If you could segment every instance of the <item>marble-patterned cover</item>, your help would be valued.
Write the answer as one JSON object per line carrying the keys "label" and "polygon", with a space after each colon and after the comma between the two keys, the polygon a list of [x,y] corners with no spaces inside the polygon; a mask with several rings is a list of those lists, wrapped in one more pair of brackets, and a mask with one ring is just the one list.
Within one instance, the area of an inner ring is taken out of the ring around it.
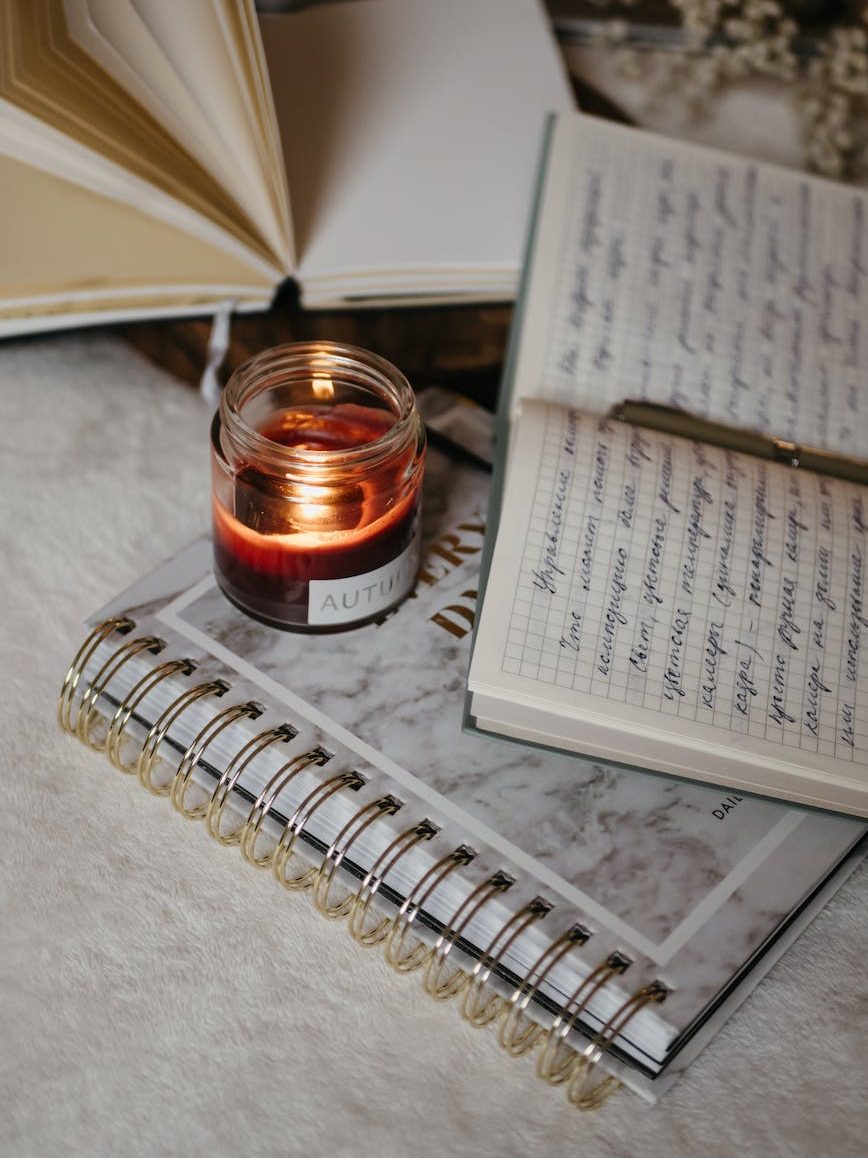
{"label": "marble-patterned cover", "polygon": [[[468,838],[532,887],[594,930],[595,962],[617,947],[638,961],[634,976],[659,977],[673,988],[659,1014],[670,1038],[694,1022],[737,972],[843,859],[866,829],[861,822],[639,772],[630,772],[462,731],[463,704],[486,499],[486,477],[431,455],[426,479],[424,529],[428,550],[415,595],[383,622],[340,634],[312,635],[278,632],[251,620],[231,606],[210,579],[210,544],[205,537],[116,599],[93,619],[126,610],[141,624],[150,615],[200,646],[207,645],[221,666],[255,684],[259,675],[275,680],[349,733],[380,754],[387,779],[394,762],[410,773],[424,793],[418,807],[454,833],[453,844]],[[407,777],[395,791],[407,799]]]}

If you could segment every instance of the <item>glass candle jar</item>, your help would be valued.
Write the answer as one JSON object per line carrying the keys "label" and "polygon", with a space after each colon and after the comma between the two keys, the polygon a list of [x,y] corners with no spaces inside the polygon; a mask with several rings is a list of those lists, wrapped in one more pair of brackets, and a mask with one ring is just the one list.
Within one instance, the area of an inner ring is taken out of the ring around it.
{"label": "glass candle jar", "polygon": [[336,343],[311,342],[286,345],[265,351],[237,368],[226,386],[212,424],[212,487],[215,573],[220,587],[233,603],[256,618],[282,628],[315,631],[343,629],[374,619],[396,605],[410,592],[418,569],[420,500],[425,450],[424,428],[408,380],[388,361],[361,349]]}

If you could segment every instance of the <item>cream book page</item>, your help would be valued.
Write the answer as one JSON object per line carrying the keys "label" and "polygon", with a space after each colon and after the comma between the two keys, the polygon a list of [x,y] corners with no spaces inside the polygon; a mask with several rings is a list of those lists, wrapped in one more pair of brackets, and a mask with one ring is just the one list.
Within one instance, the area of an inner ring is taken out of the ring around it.
{"label": "cream book page", "polygon": [[[63,9],[69,34],[94,62],[173,136],[175,140],[211,174],[256,223],[285,269],[292,265],[288,241],[288,210],[282,185],[283,171],[278,148],[265,161],[256,155],[256,139],[267,135],[257,123],[252,139],[251,126],[240,118],[226,115],[223,104],[232,109],[243,107],[243,93],[255,87],[250,79],[234,76],[227,60],[235,28],[223,28],[224,22],[213,5],[184,6],[187,21],[197,14],[201,24],[211,26],[213,34],[227,46],[224,52],[206,52],[210,85],[197,104],[196,93],[179,74],[131,0],[64,0]],[[189,27],[177,39],[200,44],[197,60],[203,55],[203,35],[190,36]],[[178,16],[178,5],[168,6],[164,0],[160,7]]]}
{"label": "cream book page", "polygon": [[868,440],[868,192],[576,114],[558,119],[553,131],[535,237],[514,381],[513,406],[523,397],[542,397],[602,413],[626,398],[667,403],[720,422],[863,457]]}
{"label": "cream book page", "polygon": [[524,0],[405,0],[401,3],[357,0],[309,7],[295,13],[263,14],[261,22],[291,194],[300,278],[306,289],[313,280],[324,287],[352,273],[354,290],[377,293],[384,273],[399,291],[474,289],[473,273],[485,272],[479,288],[502,286],[502,296],[513,296],[522,242],[547,111],[573,107],[565,72],[540,9]]}
{"label": "cream book page", "polygon": [[[154,212],[229,252],[244,253],[251,268],[270,268],[275,284],[285,273],[285,261],[276,255],[246,211],[200,163],[143,107],[84,51],[69,32],[64,5],[46,0],[15,0],[7,6],[6,51],[0,59],[0,148],[26,161],[57,171],[70,179],[90,173],[87,183],[146,212]],[[31,150],[20,132],[22,118],[31,122],[36,140]],[[61,139],[53,165],[49,146],[53,134]],[[216,87],[228,88],[227,80],[216,79]]]}
{"label": "cream book page", "polygon": [[0,184],[8,200],[0,235],[0,334],[16,319],[113,307],[127,313],[164,304],[167,309],[198,304],[205,308],[227,298],[267,305],[273,286],[266,277],[257,278],[246,264],[165,223],[15,159],[0,155]]}
{"label": "cream book page", "polygon": [[243,19],[238,4],[230,5],[223,0],[186,0],[182,5],[161,0],[127,0],[200,111],[231,152],[237,171],[246,176],[249,188],[237,198],[240,205],[265,226],[267,238],[277,261],[288,273],[293,261],[288,202],[279,142],[264,93],[262,77],[257,74],[263,62],[249,35],[255,27],[252,0],[242,0]]}
{"label": "cream book page", "polygon": [[524,402],[521,407],[499,528],[469,678],[473,713],[480,727],[629,764],[832,808],[868,813],[868,617],[865,604],[865,563],[868,552],[868,492],[859,486],[539,402]]}

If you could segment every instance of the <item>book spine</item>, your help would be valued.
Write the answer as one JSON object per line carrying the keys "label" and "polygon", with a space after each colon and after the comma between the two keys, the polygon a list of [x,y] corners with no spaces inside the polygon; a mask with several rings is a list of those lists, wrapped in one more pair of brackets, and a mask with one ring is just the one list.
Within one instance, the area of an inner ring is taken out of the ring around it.
{"label": "book spine", "polygon": [[[403,803],[390,793],[361,805],[344,824],[319,861],[312,864],[300,844],[316,813],[339,793],[360,788],[366,781],[357,771],[342,771],[321,780],[297,802],[278,830],[269,830],[269,845],[262,851],[264,828],[274,820],[274,806],[304,771],[324,766],[330,755],[318,745],[290,758],[274,772],[245,814],[237,810],[236,790],[247,768],[268,748],[292,740],[298,733],[289,723],[260,732],[237,749],[204,799],[188,801],[194,771],[216,738],[235,722],[262,716],[265,707],[256,701],[224,704],[232,688],[222,679],[186,686],[148,726],[143,742],[128,735],[130,721],[141,718],[142,702],[168,679],[195,674],[195,660],[182,658],[159,661],[121,695],[110,718],[103,706],[126,664],[145,653],[160,657],[166,645],[158,636],[134,636],[135,623],[127,617],[115,617],[94,628],[73,659],[60,690],[58,724],[90,748],[103,753],[120,772],[135,776],[149,792],[168,797],[177,811],[190,820],[203,820],[210,835],[224,846],[237,845],[247,864],[270,872],[289,891],[308,891],[317,909],[327,918],[346,920],[350,934],[362,947],[382,946],[386,960],[398,974],[422,971],[424,990],[437,1001],[458,1000],[461,1013],[475,1028],[498,1024],[499,1044],[513,1058],[537,1050],[537,1074],[550,1085],[564,1085],[570,1103],[581,1110],[597,1109],[621,1083],[613,1074],[598,1075],[598,1064],[634,1016],[646,1005],[663,1002],[668,989],[658,980],[643,986],[621,1003],[598,1032],[588,1031],[581,1020],[596,995],[631,965],[628,957],[615,951],[589,971],[569,997],[551,1012],[552,1000],[542,990],[553,969],[590,940],[591,933],[577,922],[552,939],[523,977],[504,991],[502,962],[513,944],[554,907],[538,896],[507,918],[484,949],[473,952],[463,934],[488,903],[514,886],[514,877],[497,871],[475,886],[445,922],[437,922],[433,944],[423,939],[417,920],[438,888],[472,862],[476,854],[463,843],[432,864],[404,895],[385,912],[380,887],[410,850],[438,835],[439,827],[425,817],[395,835],[352,889],[341,869],[356,841],[377,821],[398,812]],[[159,749],[181,717],[195,702],[215,698],[215,711],[176,761],[161,759]],[[345,888],[339,898],[333,895],[338,877]],[[459,953],[473,963],[456,963]],[[575,1048],[576,1037],[587,1043]]]}

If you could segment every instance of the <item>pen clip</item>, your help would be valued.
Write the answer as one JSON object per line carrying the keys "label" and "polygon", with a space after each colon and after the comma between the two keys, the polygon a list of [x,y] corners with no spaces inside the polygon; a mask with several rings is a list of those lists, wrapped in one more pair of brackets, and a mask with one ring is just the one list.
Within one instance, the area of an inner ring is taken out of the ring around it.
{"label": "pen clip", "polygon": [[800,467],[802,456],[802,450],[796,443],[778,438],[774,437],[769,439],[774,451],[774,461],[796,468]]}

